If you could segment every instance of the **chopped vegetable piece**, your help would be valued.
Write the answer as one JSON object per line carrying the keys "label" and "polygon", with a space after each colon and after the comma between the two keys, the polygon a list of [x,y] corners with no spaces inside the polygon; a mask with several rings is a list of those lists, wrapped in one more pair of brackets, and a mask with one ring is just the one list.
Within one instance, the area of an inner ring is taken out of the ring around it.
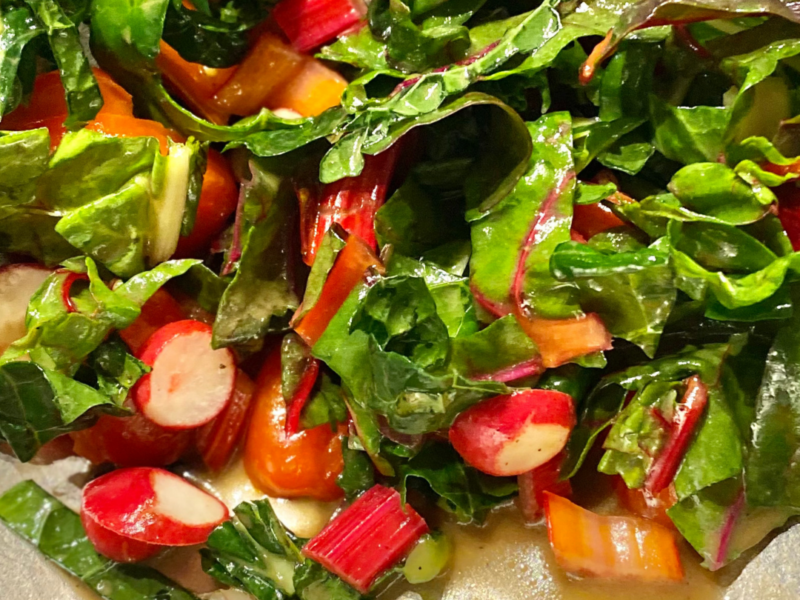
{"label": "chopped vegetable piece", "polygon": [[319,115],[328,109],[340,104],[342,95],[348,83],[341,75],[314,59],[306,59],[299,73],[284,86],[269,98],[269,107],[274,110],[289,109],[304,117],[311,117]]}
{"label": "chopped vegetable piece", "polygon": [[396,490],[377,485],[366,492],[307,543],[302,552],[305,556],[318,562],[362,593],[367,593],[379,575],[395,564],[408,553],[412,546],[428,529],[427,524],[409,504],[403,506],[400,495]]}
{"label": "chopped vegetable piece", "polygon": [[[61,117],[62,122],[66,118],[68,111],[63,88],[59,71],[55,70],[37,76],[31,97],[27,104],[22,104],[12,112],[2,117],[2,128],[8,130],[17,130],[32,129],[42,125],[54,118]],[[98,83],[103,97],[103,106],[98,115],[114,115],[133,116],[133,102],[130,94],[101,69],[95,68],[93,72]]]}
{"label": "chopped vegetable piece", "polygon": [[300,421],[303,409],[310,397],[313,388],[316,382],[320,367],[320,361],[313,359],[309,359],[298,386],[288,405],[286,425],[286,433],[290,436],[300,432]]}
{"label": "chopped vegetable piece", "polygon": [[409,554],[402,569],[402,573],[408,582],[412,584],[424,583],[432,580],[444,571],[451,556],[452,546],[448,537],[438,532],[433,532],[422,536],[422,537]]}
{"label": "chopped vegetable piece", "polygon": [[325,186],[318,200],[311,198],[301,204],[301,231],[304,260],[309,266],[313,264],[317,252],[325,234],[335,222],[341,225],[348,233],[357,236],[369,245],[374,252],[377,248],[377,243],[375,231],[375,215],[386,199],[387,192],[399,153],[399,143],[377,155],[365,157],[364,169],[359,176],[342,179]]}
{"label": "chopped vegetable piece", "polygon": [[672,429],[663,449],[654,462],[649,471],[645,484],[645,488],[651,495],[658,495],[672,483],[708,401],[708,389],[696,374],[686,381],[687,388],[682,401],[676,410],[672,423]]}
{"label": "chopped vegetable piece", "polygon": [[304,430],[294,435],[286,435],[287,408],[281,392],[281,353],[279,347],[269,354],[259,374],[256,386],[253,411],[248,430],[244,454],[244,465],[248,475],[255,486],[264,492],[276,497],[302,497],[307,496],[323,500],[333,500],[343,497],[343,492],[335,481],[343,469],[341,439],[346,430],[344,426],[333,432],[328,423]]}
{"label": "chopped vegetable piece", "polygon": [[201,257],[207,255],[209,245],[224,229],[236,209],[239,193],[233,172],[226,159],[216,150],[209,148],[207,166],[203,178],[201,193],[198,202],[194,225],[190,234],[179,239],[175,254],[175,258]]}
{"label": "chopped vegetable piece", "polygon": [[613,228],[625,225],[625,222],[615,215],[611,209],[603,203],[583,205],[575,205],[573,209],[574,211],[572,228],[586,240],[599,233]]}
{"label": "chopped vegetable piece", "polygon": [[613,38],[613,31],[609,31],[603,40],[596,45],[584,63],[581,67],[579,75],[579,80],[582,85],[588,85],[593,80],[598,65],[604,58]]}
{"label": "chopped vegetable piece", "polygon": [[220,68],[214,68],[199,64],[190,62],[182,58],[177,51],[162,40],[156,63],[165,79],[168,86],[194,110],[213,123],[218,124],[226,124],[230,115],[220,111],[213,104],[213,97],[219,90],[233,75],[238,67]]}
{"label": "chopped vegetable piece", "polygon": [[87,124],[86,128],[109,136],[124,137],[153,137],[158,139],[161,153],[166,156],[169,152],[169,144],[170,140],[177,142],[185,141],[183,137],[173,130],[167,128],[159,122],[121,115],[113,115],[99,114],[96,119]]}
{"label": "chopped vegetable piece", "polygon": [[539,523],[544,516],[545,498],[545,492],[549,492],[559,496],[566,497],[570,496],[572,492],[570,480],[560,480],[560,466],[564,458],[562,452],[544,464],[518,476],[519,493],[518,504],[523,516],[528,523]]}
{"label": "chopped vegetable piece", "polygon": [[617,497],[621,506],[633,514],[655,521],[669,528],[675,528],[666,511],[677,502],[674,486],[670,485],[657,495],[653,496],[643,488],[629,488],[621,477],[617,477],[614,485]]}
{"label": "chopped vegetable piece", "polygon": [[266,33],[261,36],[233,75],[219,90],[214,97],[214,103],[219,110],[226,113],[244,116],[249,115],[268,105],[269,98],[281,89],[300,72],[306,59],[290,46],[286,44],[273,34]]}
{"label": "chopped vegetable piece", "polygon": [[517,316],[520,325],[536,344],[542,356],[543,363],[546,368],[552,368],[568,362],[577,357],[599,351],[610,350],[612,346],[612,338],[598,314],[591,313],[580,317],[556,320]]}
{"label": "chopped vegetable piece", "polygon": [[[141,467],[115,470],[92,481],[83,488],[81,508],[81,520],[87,528],[87,534],[98,551],[118,561],[131,549],[136,554],[130,558],[147,554],[147,549],[140,544],[163,546],[187,546],[205,542],[213,529],[228,518],[228,509],[216,498],[192,485],[184,479],[162,469]],[[129,541],[140,543],[129,547]]]}
{"label": "chopped vegetable piece", "polygon": [[360,0],[282,0],[273,8],[272,16],[297,50],[304,52],[311,50],[334,38],[360,21],[366,13],[366,8]]}
{"label": "chopped vegetable piece", "polygon": [[221,471],[229,462],[245,430],[245,424],[255,389],[255,384],[245,373],[239,370],[236,376],[236,383],[232,398],[229,403],[220,415],[197,431],[196,440],[196,445],[204,464],[213,472]]}
{"label": "chopped vegetable piece", "polygon": [[209,422],[222,412],[231,400],[235,388],[236,368],[232,351],[226,348],[212,349],[212,327],[195,320],[183,320],[166,325],[154,333],[140,350],[139,357],[144,363],[152,367],[151,371],[139,380],[133,392],[134,401],[144,416],[161,426],[170,429],[186,429],[201,426]]}
{"label": "chopped vegetable piece", "polygon": [[570,396],[562,392],[547,390],[526,390],[487,399],[459,414],[448,431],[450,442],[466,462],[485,473],[497,476],[521,475],[544,464],[561,452],[576,421],[574,403]]}
{"label": "chopped vegetable piece", "polygon": [[136,412],[130,417],[101,416],[95,425],[90,428],[70,433],[74,444],[73,449],[76,454],[85,458],[98,465],[106,463],[111,463],[119,467],[129,467],[146,466],[158,467],[167,466],[177,461],[187,452],[192,442],[192,430],[169,431],[145,418],[141,413]]}
{"label": "chopped vegetable piece", "polygon": [[800,189],[794,181],[783,185],[775,191],[779,199],[778,212],[778,216],[783,227],[795,251],[800,251]]}
{"label": "chopped vegetable piece", "polygon": [[149,337],[162,327],[173,322],[184,320],[186,316],[181,306],[168,291],[162,288],[154,293],[146,303],[142,306],[140,316],[128,327],[118,332],[120,336],[134,354],[138,354]]}
{"label": "chopped vegetable piece", "polygon": [[652,521],[634,517],[602,516],[586,510],[555,494],[545,491],[545,508],[549,539],[559,565],[568,572],[576,575],[601,577],[612,579],[632,579],[650,582],[683,580],[684,573],[675,539],[670,530]]}
{"label": "chopped vegetable piece", "polygon": [[355,235],[349,235],[345,246],[337,257],[333,267],[328,275],[319,298],[312,308],[305,314],[299,324],[294,327],[297,334],[301,336],[308,346],[312,347],[324,332],[328,324],[352,291],[364,278],[367,271],[371,266],[381,272],[384,268],[379,260],[365,242]]}

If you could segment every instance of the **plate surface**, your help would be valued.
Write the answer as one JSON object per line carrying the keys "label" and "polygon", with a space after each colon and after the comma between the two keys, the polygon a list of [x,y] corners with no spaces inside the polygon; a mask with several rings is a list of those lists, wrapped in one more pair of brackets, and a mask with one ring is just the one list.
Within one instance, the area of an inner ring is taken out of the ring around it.
{"label": "plate surface", "polygon": [[[554,578],[546,573],[546,559],[535,544],[526,544],[520,534],[491,523],[486,529],[477,531],[475,543],[479,551],[467,556],[457,555],[452,575],[437,593],[425,593],[425,600],[441,595],[442,600],[588,600],[612,598],[622,600],[626,595],[601,586],[569,586],[564,590]],[[65,576],[29,545],[0,525],[0,599],[5,600],[97,600],[81,584]],[[800,526],[795,526],[777,536],[736,576],[730,572],[727,577],[733,580],[722,595],[725,600],[800,600]],[[79,487],[86,480],[88,464],[80,458],[68,458],[47,466],[23,465],[10,457],[0,453],[0,493],[23,479],[33,479],[60,498],[74,510],[79,506]],[[670,591],[654,589],[648,600],[697,598],[697,594],[680,587]],[[713,593],[700,598],[721,598],[720,594]],[[389,598],[399,595],[395,593],[385,596]]]}

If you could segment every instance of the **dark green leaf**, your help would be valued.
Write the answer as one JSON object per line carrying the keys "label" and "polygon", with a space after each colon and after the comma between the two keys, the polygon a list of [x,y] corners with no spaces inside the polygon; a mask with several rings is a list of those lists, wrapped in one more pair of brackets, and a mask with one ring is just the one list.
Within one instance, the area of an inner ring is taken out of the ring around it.
{"label": "dark green leaf", "polygon": [[0,365],[0,432],[20,460],[27,463],[43,444],[65,433],[90,426],[99,414],[126,415],[126,411],[108,397],[94,389],[53,371],[48,371],[33,363],[16,362]]}
{"label": "dark green leaf", "polygon": [[404,496],[409,487],[418,487],[416,480],[422,480],[433,493],[440,498],[439,505],[454,514],[459,521],[482,521],[491,509],[509,499],[517,490],[516,482],[512,479],[506,479],[489,477],[466,465],[458,454],[449,445],[440,443],[430,443],[419,453],[400,468],[401,492]]}
{"label": "dark green leaf", "polygon": [[91,64],[83,49],[77,27],[64,11],[56,0],[25,0],[42,24],[48,36],[51,49],[60,71],[61,82],[65,91],[68,114],[65,125],[71,128],[81,127],[94,118],[103,105],[103,99],[91,68]]}
{"label": "dark green leaf", "polygon": [[599,252],[586,245],[573,242],[560,245],[552,255],[550,263],[553,273],[558,279],[578,283],[580,307],[586,312],[599,314],[611,334],[640,346],[648,356],[653,356],[662,332],[675,301],[677,292],[669,262],[669,245],[665,239],[650,247],[636,251],[611,254]]}
{"label": "dark green leaf", "polygon": [[348,499],[354,498],[362,492],[371,488],[375,483],[374,468],[368,456],[364,451],[349,448],[347,436],[342,438],[342,451],[344,463],[344,467],[342,472],[337,478],[337,484],[345,493]]}
{"label": "dark green leaf", "polygon": [[32,481],[25,481],[15,486],[0,496],[0,519],[15,533],[35,546],[48,558],[65,570],[80,579],[101,596],[109,600],[195,600],[195,596],[149,567],[116,563],[99,555],[87,538],[78,516]]}

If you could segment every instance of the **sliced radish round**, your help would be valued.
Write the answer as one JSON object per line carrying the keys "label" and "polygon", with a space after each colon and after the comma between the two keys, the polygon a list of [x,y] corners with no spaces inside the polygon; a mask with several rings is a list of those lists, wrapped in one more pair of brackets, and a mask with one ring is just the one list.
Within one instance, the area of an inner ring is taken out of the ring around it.
{"label": "sliced radish round", "polygon": [[25,319],[28,304],[33,294],[37,291],[44,281],[53,271],[36,264],[13,264],[0,268],[0,355],[12,343],[26,334]]}
{"label": "sliced radish round", "polygon": [[139,381],[134,391],[134,401],[144,416],[160,426],[170,429],[183,429],[199,427],[209,422],[223,411],[231,399],[234,392],[236,373],[234,357],[229,349],[214,350],[211,346],[212,326],[193,320],[183,320],[166,325],[158,330],[145,343],[138,357],[153,369]]}
{"label": "sliced radish round", "polygon": [[228,511],[223,503],[180,477],[162,469],[142,467],[117,470],[91,482],[84,488],[81,509],[82,520],[89,523],[87,534],[99,552],[110,557],[130,555],[137,557],[151,555],[153,551],[141,545],[172,546],[186,546],[205,542],[213,529],[228,518]]}
{"label": "sliced radish round", "polygon": [[573,399],[563,392],[544,390],[526,390],[488,399],[466,410],[457,417],[449,431],[449,439],[458,453],[472,466],[490,475],[501,476],[519,475],[546,463],[559,453],[565,445],[576,420]]}

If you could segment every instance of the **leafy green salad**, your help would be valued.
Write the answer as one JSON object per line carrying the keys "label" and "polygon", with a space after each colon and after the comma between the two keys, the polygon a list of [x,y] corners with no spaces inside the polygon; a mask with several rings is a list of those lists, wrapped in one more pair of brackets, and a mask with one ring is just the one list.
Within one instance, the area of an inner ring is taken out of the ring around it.
{"label": "leafy green salad", "polygon": [[[78,454],[93,465],[78,515],[30,480],[0,495],[0,521],[108,600],[192,599],[197,591],[169,580],[152,567],[165,547],[198,546],[203,570],[223,589],[238,589],[260,600],[354,600],[394,593],[447,576],[453,545],[442,524],[482,525],[495,508],[510,505],[519,524],[546,528],[556,567],[573,576],[679,586],[687,560],[717,572],[800,513],[800,242],[800,3],[789,0],[106,0],[0,0],[0,440],[4,452],[23,462]],[[303,499],[325,514],[311,530],[280,521],[269,499]],[[213,481],[241,468],[260,497],[228,507]]]}

